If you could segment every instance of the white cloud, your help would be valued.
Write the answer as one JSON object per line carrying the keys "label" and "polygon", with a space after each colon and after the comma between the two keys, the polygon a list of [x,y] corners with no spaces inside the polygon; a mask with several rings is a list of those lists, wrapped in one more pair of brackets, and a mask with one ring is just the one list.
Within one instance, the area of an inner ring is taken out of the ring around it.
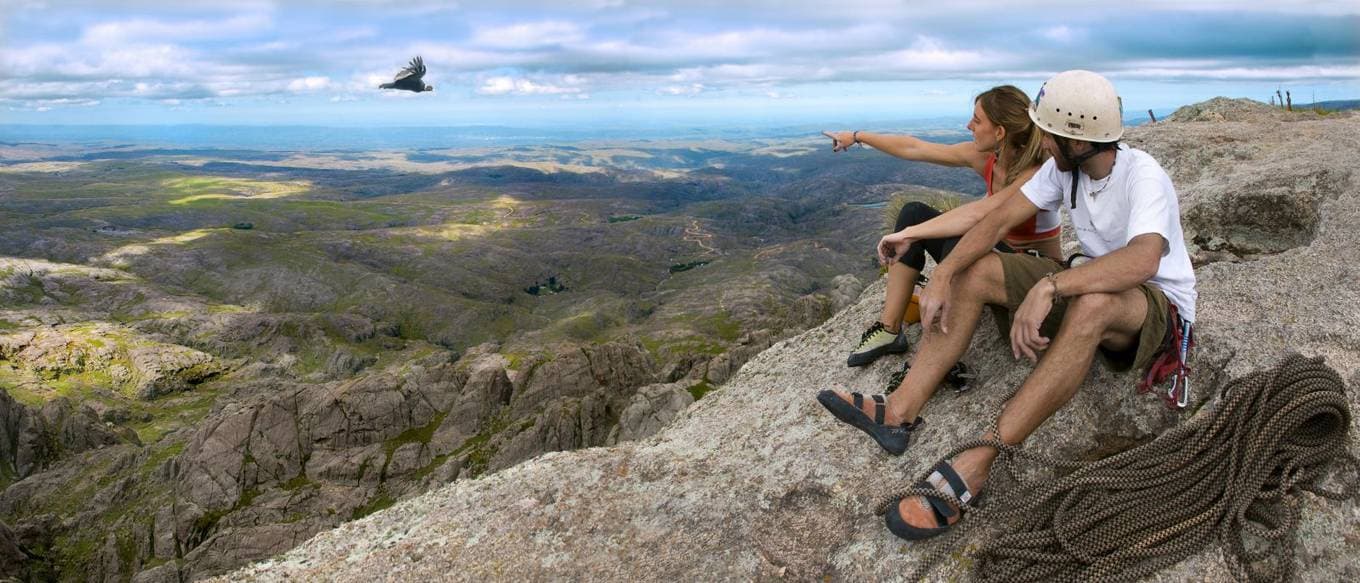
{"label": "white cloud", "polygon": [[257,13],[236,16],[220,20],[173,21],[141,19],[106,22],[93,25],[84,30],[81,41],[87,44],[108,46],[121,44],[169,41],[227,39],[250,36],[272,27],[272,19],[267,14]]}
{"label": "white cloud", "polygon": [[1155,80],[1166,80],[1207,79],[1220,80],[1273,82],[1324,79],[1360,79],[1360,65],[1347,64],[1330,66],[1228,66],[1209,68],[1183,67],[1143,67],[1112,71],[1111,77],[1136,78]]}
{"label": "white cloud", "polygon": [[[586,95],[582,88],[561,84],[553,84],[542,82],[537,82],[523,78],[516,78],[508,76],[498,76],[485,79],[476,91],[478,94],[491,96],[508,95]],[[580,82],[580,77],[569,76],[566,80]]]}
{"label": "white cloud", "polygon": [[521,23],[505,26],[481,28],[475,31],[468,43],[473,46],[507,49],[524,49],[578,43],[586,38],[585,31],[575,23],[563,21],[543,21],[545,22]]}
{"label": "white cloud", "polygon": [[692,96],[701,93],[705,90],[705,85],[698,83],[693,83],[686,85],[670,85],[662,87],[656,91],[660,94],[675,96]]}
{"label": "white cloud", "polygon": [[318,76],[296,79],[288,83],[287,87],[289,91],[296,93],[313,92],[330,88],[334,85],[328,77]]}

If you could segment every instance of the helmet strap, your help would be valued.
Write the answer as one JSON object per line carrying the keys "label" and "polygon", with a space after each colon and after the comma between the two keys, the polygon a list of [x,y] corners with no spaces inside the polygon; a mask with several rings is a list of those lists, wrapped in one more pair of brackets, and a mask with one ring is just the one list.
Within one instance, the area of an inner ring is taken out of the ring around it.
{"label": "helmet strap", "polygon": [[1102,149],[1094,146],[1088,151],[1079,156],[1074,157],[1070,152],[1067,138],[1058,137],[1055,141],[1063,157],[1073,165],[1073,174],[1070,198],[1071,198],[1071,207],[1074,211],[1077,206],[1077,185],[1081,172],[1081,165],[1094,156],[1100,153]]}

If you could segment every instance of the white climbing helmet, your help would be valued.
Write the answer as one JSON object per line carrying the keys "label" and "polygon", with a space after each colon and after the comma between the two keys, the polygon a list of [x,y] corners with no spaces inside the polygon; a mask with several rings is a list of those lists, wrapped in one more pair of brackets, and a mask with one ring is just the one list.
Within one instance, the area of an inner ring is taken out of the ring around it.
{"label": "white climbing helmet", "polygon": [[1029,114],[1034,123],[1041,129],[1055,135],[1083,141],[1105,143],[1117,141],[1123,135],[1122,114],[1122,102],[1111,83],[1099,74],[1084,70],[1069,70],[1053,76],[1042,86],[1032,103]]}

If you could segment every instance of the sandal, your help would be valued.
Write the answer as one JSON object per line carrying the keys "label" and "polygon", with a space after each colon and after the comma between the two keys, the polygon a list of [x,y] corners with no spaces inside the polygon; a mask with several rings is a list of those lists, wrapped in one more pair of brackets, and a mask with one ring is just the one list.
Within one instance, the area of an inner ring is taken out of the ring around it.
{"label": "sandal", "polygon": [[[941,461],[935,465],[926,480],[914,484],[914,490],[925,490],[931,493],[912,493],[926,498],[934,517],[937,527],[923,528],[907,523],[900,513],[899,505],[904,496],[892,500],[884,513],[887,527],[894,535],[907,540],[920,540],[936,536],[949,530],[957,521],[950,523],[949,519],[959,515],[975,505],[978,497],[970,491],[963,480],[947,461]],[[956,508],[952,505],[955,501],[962,503]]]}
{"label": "sandal", "polygon": [[919,417],[913,422],[894,426],[884,424],[886,407],[884,395],[871,395],[876,411],[872,420],[862,409],[864,395],[852,392],[853,406],[831,390],[823,390],[817,395],[817,400],[838,419],[855,427],[870,435],[884,450],[893,455],[901,455],[909,444],[911,432],[922,424],[923,420]]}

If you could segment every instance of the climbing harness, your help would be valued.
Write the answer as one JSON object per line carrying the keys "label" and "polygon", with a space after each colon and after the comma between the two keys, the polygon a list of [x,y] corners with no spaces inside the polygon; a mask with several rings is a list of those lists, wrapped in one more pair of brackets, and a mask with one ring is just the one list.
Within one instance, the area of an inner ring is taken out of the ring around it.
{"label": "climbing harness", "polygon": [[[978,540],[976,578],[986,581],[1135,581],[1184,560],[1216,538],[1236,579],[1252,581],[1285,581],[1293,579],[1295,531],[1300,521],[1300,490],[1335,500],[1355,498],[1358,478],[1338,474],[1325,479],[1334,462],[1342,461],[1355,473],[1358,462],[1347,450],[1351,413],[1342,379],[1320,359],[1291,355],[1273,369],[1259,371],[1226,384],[1217,403],[1146,444],[1097,461],[1085,462],[1049,458],[991,438],[962,443],[945,457],[949,459],[968,449],[990,445],[1001,452],[986,487],[992,496],[957,524],[926,554],[909,580],[924,579],[973,527],[987,531]],[[887,495],[877,509],[880,515],[905,496],[934,495],[960,507],[961,501],[942,492],[912,487]],[[1323,481],[1342,485],[1336,492],[1323,489]],[[1053,473],[1037,480],[1028,476]]]}

